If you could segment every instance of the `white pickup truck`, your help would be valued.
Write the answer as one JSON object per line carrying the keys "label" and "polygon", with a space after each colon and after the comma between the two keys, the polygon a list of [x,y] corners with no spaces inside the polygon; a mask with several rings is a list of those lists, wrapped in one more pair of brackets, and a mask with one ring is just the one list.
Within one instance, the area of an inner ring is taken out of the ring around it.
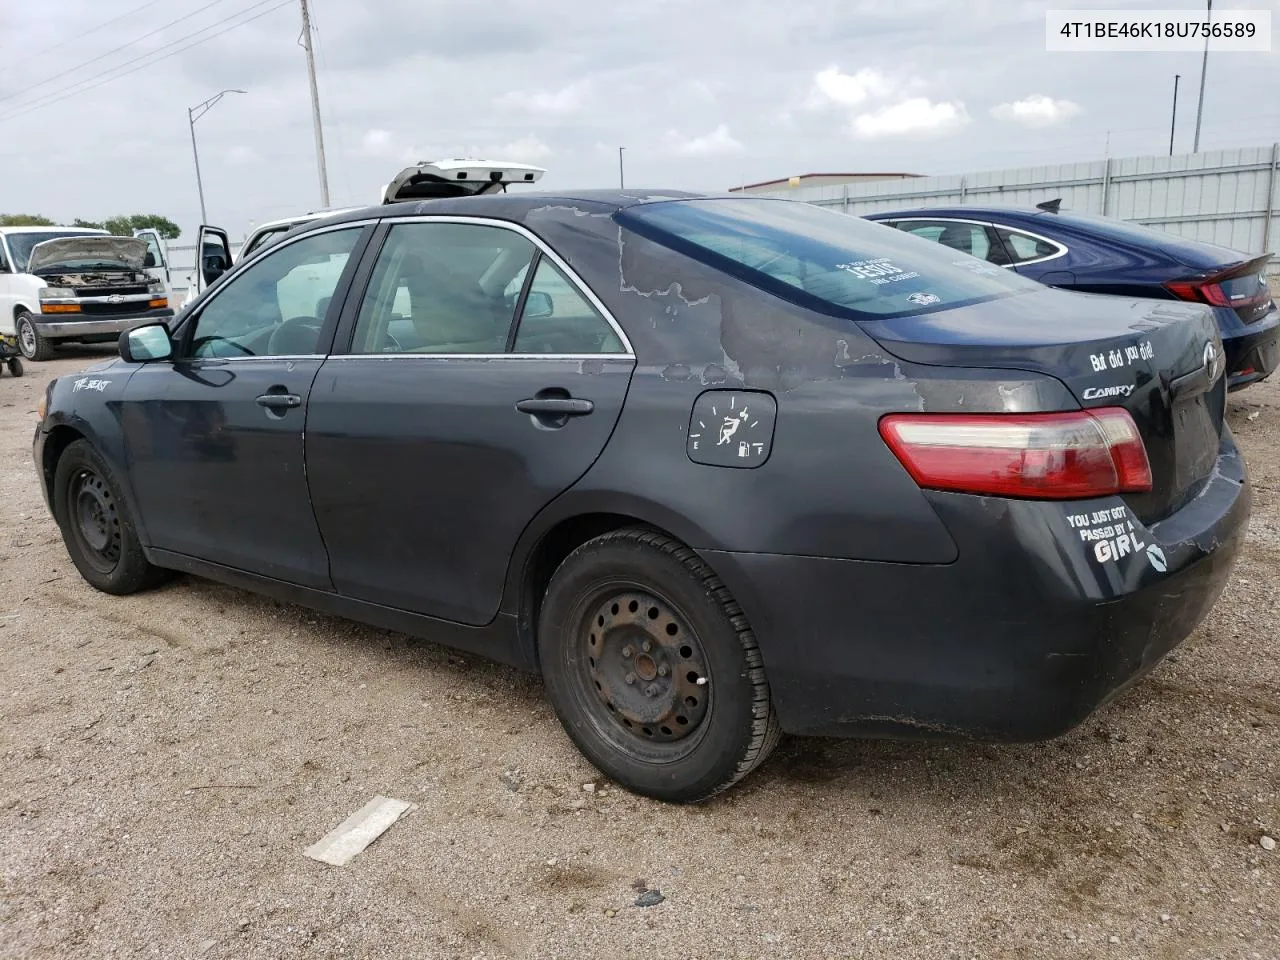
{"label": "white pickup truck", "polygon": [[140,322],[174,315],[163,267],[159,265],[146,237],[114,237],[105,231],[86,228],[54,227],[0,227],[0,335],[15,336],[22,356],[32,361],[50,360],[57,344],[69,342],[97,343],[115,341],[121,332]]}

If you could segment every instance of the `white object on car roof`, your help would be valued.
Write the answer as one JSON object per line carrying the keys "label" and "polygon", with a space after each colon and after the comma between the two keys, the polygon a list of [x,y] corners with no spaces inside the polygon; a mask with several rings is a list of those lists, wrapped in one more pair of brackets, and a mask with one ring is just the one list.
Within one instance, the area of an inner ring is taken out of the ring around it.
{"label": "white object on car roof", "polygon": [[412,200],[467,196],[500,191],[511,183],[535,183],[546,173],[544,168],[521,163],[462,158],[419,163],[404,169],[384,188],[380,203],[390,203]]}

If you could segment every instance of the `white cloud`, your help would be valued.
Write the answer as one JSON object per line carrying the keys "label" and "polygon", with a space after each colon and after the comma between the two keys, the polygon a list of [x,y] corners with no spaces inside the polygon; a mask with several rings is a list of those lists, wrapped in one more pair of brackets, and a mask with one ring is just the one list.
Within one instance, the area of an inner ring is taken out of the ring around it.
{"label": "white cloud", "polygon": [[812,109],[833,106],[851,107],[861,105],[869,99],[888,96],[898,88],[896,82],[878,70],[868,67],[862,68],[852,75],[844,73],[835,65],[828,67],[815,75],[806,105]]}
{"label": "white cloud", "polygon": [[941,134],[955,131],[969,122],[969,116],[962,102],[934,102],[924,97],[916,97],[866,113],[855,116],[852,121],[851,131],[855,136],[869,139],[881,137],[920,134]]}
{"label": "white cloud", "polygon": [[739,153],[744,150],[743,144],[732,136],[727,125],[722,123],[709,133],[697,137],[687,138],[674,130],[670,130],[663,136],[663,144],[669,152],[679,156],[698,157],[718,156]]}
{"label": "white cloud", "polygon": [[578,112],[586,106],[591,94],[590,84],[582,80],[555,91],[535,90],[512,90],[496,98],[495,103],[500,107],[518,110],[526,110],[544,114],[563,115]]}
{"label": "white cloud", "polygon": [[991,114],[998,119],[1020,123],[1032,127],[1048,127],[1064,122],[1081,113],[1082,109],[1077,103],[1064,99],[1058,100],[1042,95],[1036,94],[1017,101],[999,104],[991,109]]}
{"label": "white cloud", "polygon": [[495,159],[516,162],[534,162],[552,155],[553,151],[549,146],[534,135],[527,135],[503,145],[490,147],[472,147],[469,152],[472,156],[483,156]]}
{"label": "white cloud", "polygon": [[232,165],[240,166],[249,165],[259,162],[261,158],[255,149],[251,147],[243,145],[235,145],[227,152],[227,162]]}

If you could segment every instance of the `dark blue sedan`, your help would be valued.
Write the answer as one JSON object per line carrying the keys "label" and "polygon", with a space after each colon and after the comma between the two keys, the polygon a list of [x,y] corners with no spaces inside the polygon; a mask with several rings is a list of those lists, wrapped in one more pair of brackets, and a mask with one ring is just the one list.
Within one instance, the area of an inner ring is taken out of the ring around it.
{"label": "dark blue sedan", "polygon": [[1048,285],[1087,292],[1191,301],[1212,307],[1226,353],[1229,390],[1237,390],[1270,376],[1280,361],[1280,313],[1270,293],[1265,275],[1268,255],[1252,256],[1228,248],[1196,241],[1121,220],[1061,211],[1054,200],[1033,208],[963,206],[871,213],[867,217],[1004,267]]}

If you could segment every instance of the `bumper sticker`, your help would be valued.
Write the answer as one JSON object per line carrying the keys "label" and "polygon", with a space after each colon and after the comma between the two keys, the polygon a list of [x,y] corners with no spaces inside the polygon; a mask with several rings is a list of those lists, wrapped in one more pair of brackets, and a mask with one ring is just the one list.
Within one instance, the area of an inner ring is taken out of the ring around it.
{"label": "bumper sticker", "polygon": [[1081,541],[1091,545],[1091,552],[1095,561],[1099,563],[1110,563],[1145,550],[1153,566],[1159,570],[1168,569],[1158,565],[1152,551],[1159,555],[1160,562],[1164,562],[1164,557],[1158,546],[1147,546],[1124,505],[1091,513],[1067,515],[1068,524],[1079,533]]}

